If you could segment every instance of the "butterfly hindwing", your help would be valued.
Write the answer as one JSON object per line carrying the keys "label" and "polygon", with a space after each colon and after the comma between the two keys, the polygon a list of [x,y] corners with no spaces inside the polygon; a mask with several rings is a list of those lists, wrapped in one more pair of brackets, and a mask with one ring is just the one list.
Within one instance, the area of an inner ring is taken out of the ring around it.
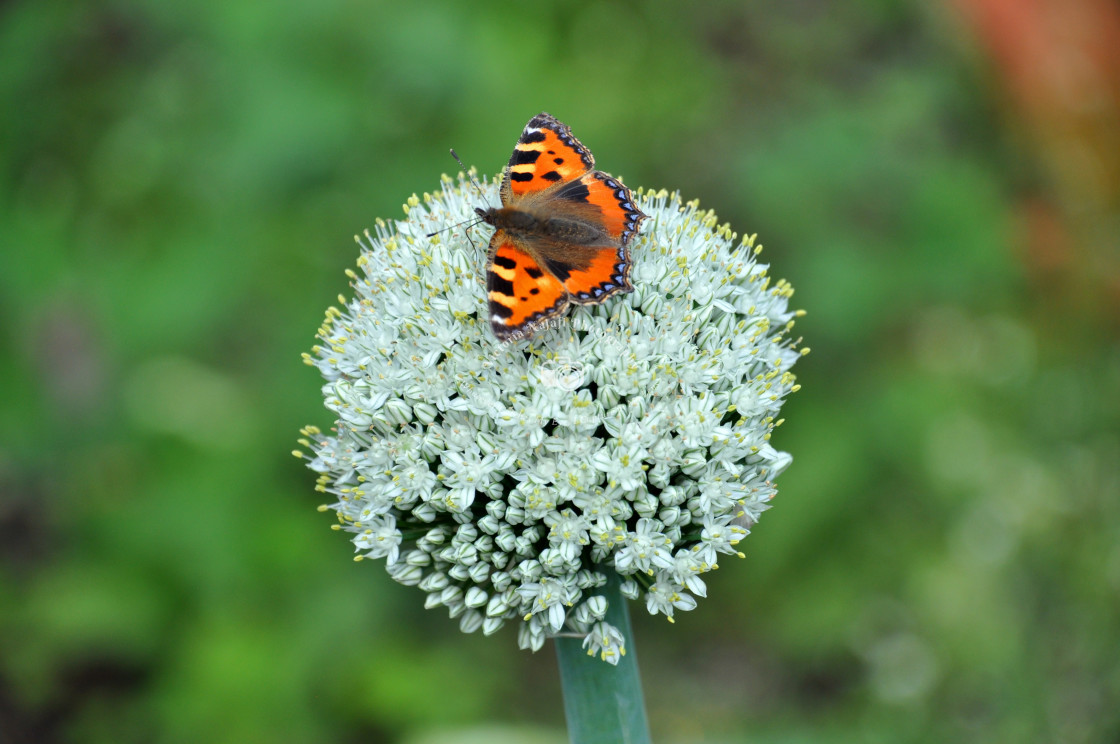
{"label": "butterfly hindwing", "polygon": [[609,243],[600,245],[576,245],[547,240],[537,240],[530,245],[541,265],[561,283],[568,296],[568,301],[580,304],[596,304],[602,302],[615,293],[632,291],[632,287],[628,281],[629,265],[628,251],[625,247]]}
{"label": "butterfly hindwing", "polygon": [[555,194],[555,198],[576,204],[586,204],[596,208],[595,222],[605,228],[611,239],[626,245],[637,232],[641,222],[647,217],[634,205],[631,191],[617,179],[599,171],[592,171],[559,188]]}

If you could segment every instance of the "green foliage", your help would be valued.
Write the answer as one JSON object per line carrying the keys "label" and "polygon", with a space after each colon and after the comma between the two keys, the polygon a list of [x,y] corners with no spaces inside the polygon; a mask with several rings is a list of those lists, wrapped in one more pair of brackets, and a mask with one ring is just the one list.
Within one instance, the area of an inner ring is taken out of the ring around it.
{"label": "green foliage", "polygon": [[448,146],[486,173],[499,170],[527,117],[545,108],[572,126],[605,167],[634,186],[678,188],[742,232],[758,232],[774,275],[789,277],[809,315],[796,326],[813,351],[796,369],[804,389],[789,401],[774,443],[795,455],[774,506],[742,545],[747,560],[722,563],[700,608],[670,627],[631,607],[656,741],[1107,741],[1120,732],[1118,654],[1120,361],[1105,310],[1074,309],[1051,286],[1024,278],[1017,199],[1033,158],[992,110],[1002,95],[976,76],[943,22],[919,3],[718,3],[693,12],[678,4],[271,4],[20,1],[0,9],[0,554],[0,740],[18,742],[437,741],[439,731],[528,724],[562,730],[560,686],[552,654],[522,655],[512,638],[467,637],[372,565],[350,563],[347,544],[315,509],[314,476],[287,454],[300,425],[329,426],[315,372],[299,362],[358,252],[350,237],[454,169]]}

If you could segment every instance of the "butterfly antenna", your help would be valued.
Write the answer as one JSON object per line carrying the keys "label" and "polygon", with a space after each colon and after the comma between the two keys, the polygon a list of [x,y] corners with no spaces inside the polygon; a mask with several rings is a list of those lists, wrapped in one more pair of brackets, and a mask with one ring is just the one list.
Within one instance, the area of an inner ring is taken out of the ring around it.
{"label": "butterfly antenna", "polygon": [[[466,167],[453,148],[449,150],[453,157],[470,179],[482,199],[488,203],[485,193],[480,184],[473,171]],[[426,237],[430,238],[438,234],[461,226],[466,225],[468,230],[483,221],[480,219],[469,219],[455,225],[449,226],[440,230],[427,234]],[[473,245],[473,240],[471,240],[469,233],[465,231],[468,241]]]}
{"label": "butterfly antenna", "polygon": [[476,225],[483,221],[479,218],[473,218],[441,229],[427,234],[425,237],[430,238],[443,232],[449,231],[464,225],[466,225],[467,229]]}
{"label": "butterfly antenna", "polygon": [[467,175],[483,200],[488,204],[489,203],[479,181],[478,181],[473,170],[467,168],[463,163],[453,148],[451,148],[450,152],[453,157]]}

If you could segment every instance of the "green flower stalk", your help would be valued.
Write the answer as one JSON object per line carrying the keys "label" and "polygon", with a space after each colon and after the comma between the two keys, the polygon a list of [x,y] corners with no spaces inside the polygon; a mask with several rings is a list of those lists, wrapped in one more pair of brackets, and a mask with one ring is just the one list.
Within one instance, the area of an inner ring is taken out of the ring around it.
{"label": "green flower stalk", "polygon": [[[349,271],[354,297],[329,310],[316,347],[304,360],[322,373],[324,401],[338,419],[331,435],[308,426],[302,440],[322,490],[362,558],[382,559],[391,578],[426,593],[426,608],[445,607],[463,631],[492,634],[508,622],[517,623],[519,647],[538,651],[549,637],[575,638],[586,653],[613,665],[626,654],[629,630],[609,621],[608,583],[617,575],[619,592],[672,621],[676,612],[691,610],[707,594],[703,574],[715,569],[720,555],[744,556],[737,547],[776,493],[774,479],[792,460],[769,444],[785,396],[799,388],[790,369],[804,352],[790,334],[797,312],[789,310],[790,284],[770,281],[753,236],[740,239],[710,213],[665,192],[636,192],[637,207],[649,216],[631,247],[633,292],[614,296],[599,306],[579,306],[522,341],[498,342],[489,330],[483,281],[490,227],[469,223],[480,200],[476,190],[446,177],[440,193],[408,200],[405,219],[364,234],[357,272]],[[497,187],[488,183],[483,198],[497,203]]]}

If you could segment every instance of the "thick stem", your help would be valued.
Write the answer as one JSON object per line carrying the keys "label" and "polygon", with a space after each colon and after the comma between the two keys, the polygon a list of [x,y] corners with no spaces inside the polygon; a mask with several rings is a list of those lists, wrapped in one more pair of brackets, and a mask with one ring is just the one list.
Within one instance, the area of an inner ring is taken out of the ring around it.
{"label": "thick stem", "polygon": [[620,591],[620,578],[612,571],[607,571],[608,582],[600,591],[609,603],[605,621],[618,628],[626,638],[627,652],[615,667],[586,653],[579,638],[556,638],[556,643],[569,736],[571,744],[651,744],[629,615],[625,600]]}

